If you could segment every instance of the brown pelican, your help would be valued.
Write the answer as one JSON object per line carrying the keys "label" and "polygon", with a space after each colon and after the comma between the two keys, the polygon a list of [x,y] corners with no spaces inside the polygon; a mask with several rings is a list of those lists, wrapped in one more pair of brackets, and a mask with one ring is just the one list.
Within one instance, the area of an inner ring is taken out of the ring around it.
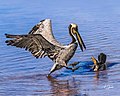
{"label": "brown pelican", "polygon": [[6,36],[6,38],[13,38],[10,40],[6,40],[7,45],[15,46],[20,48],[24,48],[32,53],[32,55],[36,57],[37,58],[41,58],[47,56],[53,61],[54,61],[54,64],[50,71],[49,75],[56,70],[63,68],[61,67],[66,67],[68,69],[72,69],[70,68],[69,68],[67,64],[68,62],[73,56],[75,52],[78,45],[79,44],[82,51],[87,48],[85,46],[85,45],[79,33],[78,32],[78,26],[75,24],[70,24],[69,27],[69,33],[72,39],[71,43],[65,46],[59,43],[54,37],[52,31],[51,25],[51,21],[50,19],[46,19],[41,21],[33,27],[31,31],[26,35],[15,35],[5,34]]}
{"label": "brown pelican", "polygon": [[99,71],[106,70],[106,66],[107,68],[106,63],[106,55],[104,53],[100,53],[98,56],[98,60],[97,60],[92,56],[91,58],[94,64],[92,68],[93,68],[94,71]]}

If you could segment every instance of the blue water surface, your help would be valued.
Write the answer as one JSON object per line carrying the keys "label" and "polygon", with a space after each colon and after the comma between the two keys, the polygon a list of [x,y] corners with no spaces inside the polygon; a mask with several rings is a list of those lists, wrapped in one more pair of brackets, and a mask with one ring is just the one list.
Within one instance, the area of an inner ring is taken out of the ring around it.
{"label": "blue water surface", "polygon": [[[50,0],[52,1],[44,0],[2,0],[0,3],[0,96],[119,96],[120,88],[120,29],[120,0],[58,0]],[[50,68],[52,67],[53,63],[49,58],[36,59],[28,52],[23,49],[16,48],[11,46],[7,46],[5,43],[6,39],[4,35],[5,33],[14,34],[27,34],[35,24],[36,24],[41,20],[48,18],[52,19],[52,26],[53,32],[57,40],[63,44],[69,44],[71,40],[70,35],[69,37],[68,27],[70,23],[74,23],[78,24],[79,32],[81,35],[87,48],[83,53],[78,46],[76,53],[69,63],[72,63],[80,60],[80,64],[86,65],[91,64],[91,56],[97,57],[101,52],[105,53],[107,56],[107,63],[111,64],[107,70],[98,72],[94,72],[89,69],[82,66],[77,71],[73,72],[64,68],[58,71],[54,72],[51,76],[47,78],[46,76],[49,72]]]}

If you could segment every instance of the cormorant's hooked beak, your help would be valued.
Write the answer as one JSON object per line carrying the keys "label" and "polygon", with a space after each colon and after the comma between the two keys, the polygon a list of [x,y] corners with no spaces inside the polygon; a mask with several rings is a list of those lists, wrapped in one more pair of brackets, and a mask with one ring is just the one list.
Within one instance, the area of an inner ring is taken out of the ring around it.
{"label": "cormorant's hooked beak", "polygon": [[74,30],[73,28],[74,34],[75,34],[80,47],[82,51],[86,49],[86,47],[82,39],[82,38],[79,33],[77,28],[75,28]]}
{"label": "cormorant's hooked beak", "polygon": [[91,58],[94,64],[94,65],[98,66],[98,61],[92,56]]}
{"label": "cormorant's hooked beak", "polygon": [[98,71],[99,69],[98,61],[92,56],[91,58],[94,64],[92,68],[94,71]]}

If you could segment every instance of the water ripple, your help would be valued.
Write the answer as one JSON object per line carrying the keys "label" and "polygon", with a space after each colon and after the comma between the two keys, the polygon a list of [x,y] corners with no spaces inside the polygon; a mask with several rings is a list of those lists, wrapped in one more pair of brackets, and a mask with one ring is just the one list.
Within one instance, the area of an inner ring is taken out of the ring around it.
{"label": "water ripple", "polygon": [[[120,71],[120,39],[119,41],[120,36],[119,32],[120,28],[120,16],[119,11],[120,7],[119,4],[119,0],[112,1],[108,0],[94,1],[96,0],[88,1],[76,0],[76,4],[74,1],[69,1],[68,5],[68,0],[64,1],[64,4],[58,1],[53,2],[39,1],[29,1],[29,3],[23,0],[18,0],[13,2],[9,2],[5,0],[0,3],[0,33],[0,39],[1,37],[0,44],[0,96],[16,96],[20,95],[31,96],[62,96],[60,95],[66,96],[70,95],[71,96],[103,96],[101,95],[108,96],[119,96],[120,76],[119,77]],[[41,20],[42,19],[48,18],[52,19],[53,27],[52,25],[53,29],[56,39],[63,44],[68,44],[71,40],[68,31],[68,25],[72,22],[77,23],[79,27],[79,31],[84,41],[87,48],[84,52],[81,52],[80,48],[77,49],[75,56],[71,59],[70,63],[77,61],[85,62],[91,61],[91,56],[97,57],[101,52],[107,54],[107,63],[110,65],[106,71],[93,72],[88,68],[83,67],[83,66],[74,72],[71,71],[64,68],[52,74],[52,76],[48,77],[47,76],[51,67],[52,67],[53,62],[47,58],[39,59],[34,58],[30,53],[15,47],[8,46],[4,43],[6,39],[4,35],[5,33],[18,34],[26,34],[32,26]],[[25,5],[28,4],[28,6]]]}

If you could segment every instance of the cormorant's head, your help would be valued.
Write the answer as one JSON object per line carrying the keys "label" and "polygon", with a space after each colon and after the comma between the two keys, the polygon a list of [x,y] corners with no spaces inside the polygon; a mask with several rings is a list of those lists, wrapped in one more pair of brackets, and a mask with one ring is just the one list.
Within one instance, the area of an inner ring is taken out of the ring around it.
{"label": "cormorant's head", "polygon": [[106,54],[102,53],[101,52],[99,56],[98,54],[98,61],[102,64],[106,62],[106,58],[107,58]]}
{"label": "cormorant's head", "polygon": [[98,60],[97,60],[92,56],[91,58],[93,62],[94,63],[93,68],[94,71],[105,70],[106,68],[106,63],[105,65],[106,61],[107,56],[103,53],[100,53],[98,56]]}

